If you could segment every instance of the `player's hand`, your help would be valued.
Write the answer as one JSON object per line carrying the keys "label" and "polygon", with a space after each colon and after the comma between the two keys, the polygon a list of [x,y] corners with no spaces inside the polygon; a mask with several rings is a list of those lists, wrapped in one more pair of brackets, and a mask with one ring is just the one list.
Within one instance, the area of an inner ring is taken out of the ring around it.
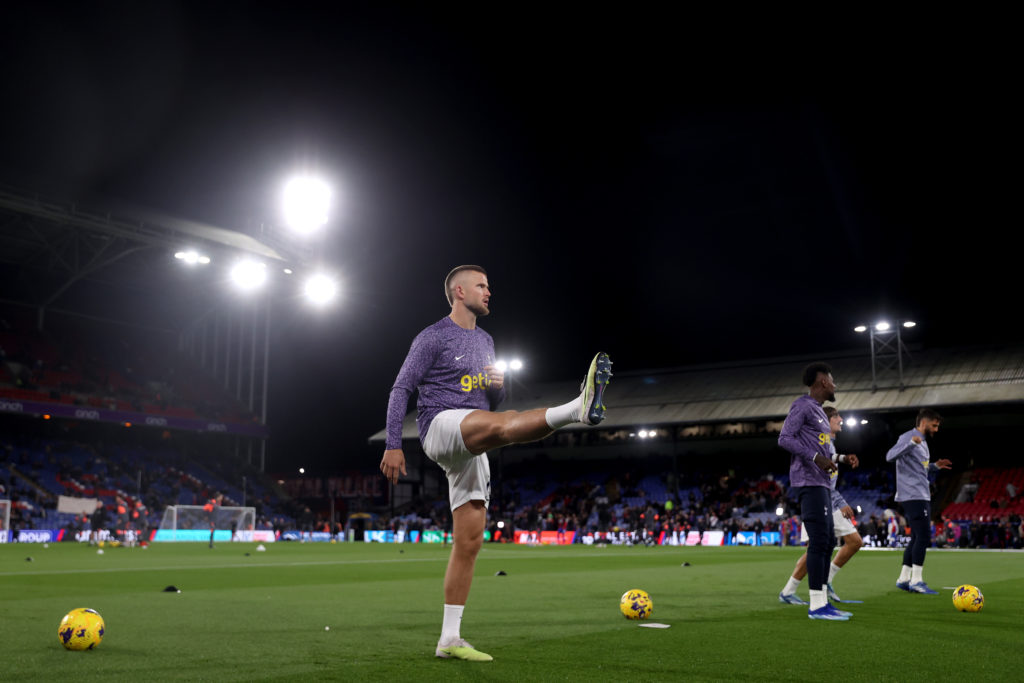
{"label": "player's hand", "polygon": [[852,468],[857,468],[859,465],[859,458],[854,454],[846,454],[846,463]]}
{"label": "player's hand", "polygon": [[484,370],[488,379],[488,389],[499,390],[503,388],[504,374],[500,369],[492,365],[485,365]]}
{"label": "player's hand", "polygon": [[948,459],[940,459],[935,462],[936,467],[940,469],[951,469],[952,462]]}
{"label": "player's hand", "polygon": [[820,454],[815,454],[814,459],[814,463],[825,472],[830,473],[837,471],[837,467],[831,460],[831,459]]}
{"label": "player's hand", "polygon": [[854,518],[854,512],[848,504],[847,506],[843,507],[840,511],[844,518],[851,520]]}
{"label": "player's hand", "polygon": [[403,475],[407,475],[404,453],[402,449],[390,449],[385,451],[380,465],[380,469],[387,480],[394,484],[398,483],[399,474]]}
{"label": "player's hand", "polygon": [[911,441],[915,444],[919,445],[923,442],[922,441],[921,437],[914,435],[911,439]]}

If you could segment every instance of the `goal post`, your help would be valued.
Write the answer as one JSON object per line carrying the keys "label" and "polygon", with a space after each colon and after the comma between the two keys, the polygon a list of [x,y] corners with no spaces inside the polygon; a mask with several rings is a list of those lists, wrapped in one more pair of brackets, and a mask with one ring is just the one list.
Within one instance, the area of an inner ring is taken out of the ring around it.
{"label": "goal post", "polygon": [[0,499],[0,543],[7,543],[10,539],[10,521],[11,501],[6,499]]}
{"label": "goal post", "polygon": [[154,541],[209,541],[212,521],[215,542],[244,541],[252,541],[255,527],[255,507],[215,506],[212,513],[207,512],[202,505],[173,505],[166,508]]}

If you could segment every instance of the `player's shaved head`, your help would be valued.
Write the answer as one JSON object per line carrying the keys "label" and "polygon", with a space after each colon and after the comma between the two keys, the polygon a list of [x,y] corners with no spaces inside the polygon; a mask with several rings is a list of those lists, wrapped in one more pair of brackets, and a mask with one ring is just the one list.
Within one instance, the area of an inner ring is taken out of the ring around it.
{"label": "player's shaved head", "polygon": [[445,278],[445,294],[450,306],[454,304],[454,291],[455,287],[463,282],[463,274],[469,272],[475,272],[487,275],[486,271],[483,267],[476,265],[461,265],[451,270]]}

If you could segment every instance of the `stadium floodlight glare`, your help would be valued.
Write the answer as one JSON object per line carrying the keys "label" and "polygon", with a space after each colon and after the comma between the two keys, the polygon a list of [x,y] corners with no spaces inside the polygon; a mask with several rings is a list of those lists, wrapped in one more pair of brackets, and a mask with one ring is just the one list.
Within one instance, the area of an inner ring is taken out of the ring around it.
{"label": "stadium floodlight glare", "polygon": [[643,439],[647,438],[649,433],[645,430],[641,430],[638,432],[638,436]]}
{"label": "stadium floodlight glare", "polygon": [[504,373],[508,370],[509,365],[506,361],[502,360],[496,360],[494,366],[499,372]]}
{"label": "stadium floodlight glare", "polygon": [[300,467],[298,470],[300,474],[304,474],[305,473],[305,469],[304,467]]}
{"label": "stadium floodlight glare", "polygon": [[284,216],[286,224],[295,231],[302,234],[309,234],[325,225],[328,221],[328,216],[331,200],[331,190],[327,183],[321,179],[309,176],[301,176],[290,179],[285,185],[283,197]]}
{"label": "stadium floodlight glare", "polygon": [[310,302],[316,305],[322,306],[327,304],[334,300],[338,292],[338,284],[330,277],[324,274],[316,274],[307,279],[304,289],[305,295]]}
{"label": "stadium floodlight glare", "polygon": [[523,366],[523,362],[518,359],[513,359],[509,364],[509,369],[513,371],[517,371],[521,370]]}
{"label": "stadium floodlight glare", "polygon": [[912,328],[916,326],[916,322],[912,321],[905,321],[902,323],[904,328]]}
{"label": "stadium floodlight glare", "polygon": [[861,419],[860,423],[861,425],[865,425],[868,424],[868,420],[866,419]]}
{"label": "stadium floodlight glare", "polygon": [[883,321],[875,324],[875,330],[880,332],[884,332],[890,329],[891,325],[887,322]]}
{"label": "stadium floodlight glare", "polygon": [[230,275],[233,282],[241,289],[245,291],[251,291],[263,285],[266,280],[267,276],[265,264],[256,261],[248,260],[241,260],[232,269]]}
{"label": "stadium floodlight glare", "polygon": [[845,420],[847,426],[852,428],[858,424],[857,420],[853,417],[850,417]]}
{"label": "stadium floodlight glare", "polygon": [[782,517],[784,514],[784,509],[781,505],[777,507],[775,512],[778,517]]}
{"label": "stadium floodlight glare", "polygon": [[866,332],[868,328],[864,325],[859,325],[854,328],[854,332],[861,333]]}
{"label": "stadium floodlight glare", "polygon": [[206,265],[210,263],[210,257],[200,254],[194,250],[188,250],[186,251],[180,251],[175,253],[174,256],[176,259],[184,261],[187,265]]}

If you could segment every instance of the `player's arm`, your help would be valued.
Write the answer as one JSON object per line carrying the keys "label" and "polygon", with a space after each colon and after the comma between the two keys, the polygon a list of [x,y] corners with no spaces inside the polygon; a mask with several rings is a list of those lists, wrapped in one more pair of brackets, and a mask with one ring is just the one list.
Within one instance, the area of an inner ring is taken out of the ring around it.
{"label": "player's arm", "polygon": [[491,411],[495,410],[506,397],[506,392],[504,386],[504,373],[494,365],[487,365],[483,368],[487,375],[488,383],[486,393]]}
{"label": "player's arm", "polygon": [[897,442],[886,454],[886,461],[891,462],[915,448],[920,444],[920,437],[912,437],[907,434],[901,435]]}
{"label": "player's arm", "polygon": [[778,440],[778,445],[792,454],[812,462],[824,471],[829,472],[836,470],[836,465],[827,457],[816,451],[805,448],[797,437],[800,427],[807,418],[804,410],[798,408],[791,411],[785,421]]}
{"label": "player's arm", "polygon": [[427,342],[421,332],[414,340],[392,388],[389,398],[386,423],[386,449],[381,461],[380,468],[385,477],[392,483],[397,483],[399,475],[407,475],[404,454],[402,447],[402,424],[408,408],[409,399],[437,358],[433,343]]}
{"label": "player's arm", "polygon": [[853,519],[854,513],[851,507],[838,491],[833,489],[831,492],[831,502],[833,510],[839,510],[846,519]]}
{"label": "player's arm", "polygon": [[948,459],[941,459],[929,464],[929,469],[933,471],[943,469],[951,469],[952,462]]}

